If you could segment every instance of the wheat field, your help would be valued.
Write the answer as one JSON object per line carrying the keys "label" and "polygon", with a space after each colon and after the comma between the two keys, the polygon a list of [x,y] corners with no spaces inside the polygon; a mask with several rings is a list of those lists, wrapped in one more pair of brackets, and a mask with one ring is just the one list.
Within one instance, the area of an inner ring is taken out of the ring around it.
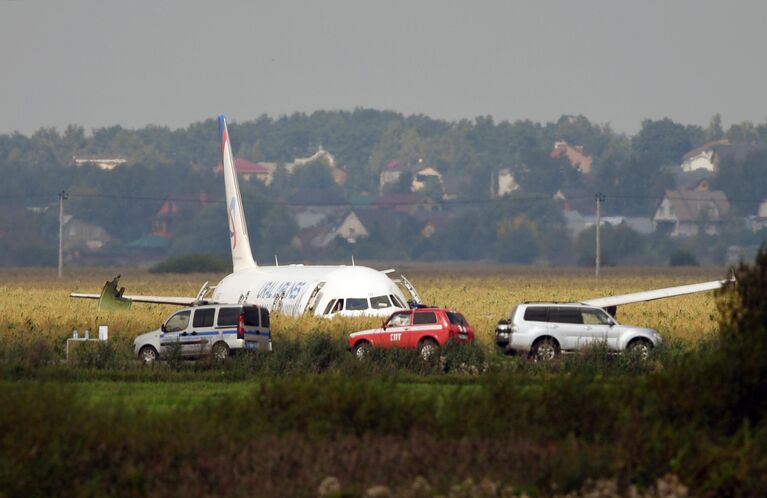
{"label": "wheat field", "polygon": [[[516,303],[524,301],[573,301],[723,278],[727,275],[725,268],[607,268],[598,281],[588,269],[519,267],[475,264],[430,264],[416,265],[412,263],[398,267],[414,284],[425,302],[460,310],[475,328],[479,344],[486,346],[492,344],[494,327],[497,321],[507,315]],[[90,268],[67,268],[62,279],[57,279],[55,269],[0,269],[0,337],[5,340],[49,339],[62,341],[74,329],[95,331],[99,325],[108,325],[111,338],[126,340],[157,327],[176,307],[164,305],[136,304],[128,311],[104,311],[97,308],[96,301],[68,298],[70,292],[99,292],[104,283],[120,272],[127,294],[194,296],[205,280],[213,285],[225,275],[199,274],[159,275],[136,269]],[[713,292],[692,295],[626,306],[618,309],[618,322],[656,328],[665,337],[692,343],[717,329],[717,314]],[[380,324],[379,319],[341,319],[325,320],[307,316],[298,318],[273,316],[274,337],[292,337],[312,331],[325,332],[340,338],[351,332]],[[383,268],[392,265],[374,265]]]}

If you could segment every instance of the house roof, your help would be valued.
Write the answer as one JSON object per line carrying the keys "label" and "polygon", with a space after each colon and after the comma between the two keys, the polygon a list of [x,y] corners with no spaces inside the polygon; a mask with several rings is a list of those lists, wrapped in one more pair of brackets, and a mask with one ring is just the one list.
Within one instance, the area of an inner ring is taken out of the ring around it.
{"label": "house roof", "polygon": [[[248,173],[255,174],[268,174],[272,171],[261,164],[251,162],[245,159],[235,158],[235,169],[238,174]],[[219,163],[214,169],[214,173],[219,173],[223,172],[223,164]]]}
{"label": "house roof", "polygon": [[730,204],[724,192],[716,190],[712,191],[680,190],[670,190],[666,192],[664,199],[668,199],[672,206],[676,218],[680,221],[696,221],[700,220],[712,204],[718,208],[720,215],[726,215],[730,210]]}
{"label": "house roof", "polygon": [[706,143],[691,150],[683,156],[683,162],[707,151],[712,151],[722,159],[741,161],[747,157],[749,153],[761,149],[763,146],[751,144],[732,144],[726,139]]}
{"label": "house roof", "polygon": [[557,141],[554,146],[550,154],[551,158],[557,158],[563,155],[567,158],[571,165],[579,168],[582,173],[590,173],[592,161],[593,159],[591,155],[586,154],[582,145],[573,146],[564,141]]}

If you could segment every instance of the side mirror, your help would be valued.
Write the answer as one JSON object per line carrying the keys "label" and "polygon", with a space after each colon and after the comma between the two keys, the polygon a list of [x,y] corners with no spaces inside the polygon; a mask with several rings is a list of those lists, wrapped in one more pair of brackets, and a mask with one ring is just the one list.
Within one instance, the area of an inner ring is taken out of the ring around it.
{"label": "side mirror", "polygon": [[382,323],[382,329],[385,330],[386,330],[387,326],[387,322],[385,321],[383,322]]}
{"label": "side mirror", "polygon": [[610,318],[608,322],[610,327],[614,326],[615,324],[616,326],[616,323],[614,319]]}
{"label": "side mirror", "polygon": [[163,323],[161,326],[161,330],[163,333],[167,332],[166,325]]}

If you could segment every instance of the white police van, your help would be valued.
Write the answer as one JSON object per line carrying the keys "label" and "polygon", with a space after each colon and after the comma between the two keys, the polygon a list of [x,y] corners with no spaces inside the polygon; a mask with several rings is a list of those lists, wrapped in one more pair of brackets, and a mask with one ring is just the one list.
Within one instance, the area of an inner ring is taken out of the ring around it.
{"label": "white police van", "polygon": [[134,341],[134,353],[146,364],[175,353],[184,358],[196,358],[210,356],[222,360],[237,350],[249,350],[272,351],[272,345],[268,309],[256,305],[208,304],[183,309],[174,313],[162,325],[160,329],[138,336]]}

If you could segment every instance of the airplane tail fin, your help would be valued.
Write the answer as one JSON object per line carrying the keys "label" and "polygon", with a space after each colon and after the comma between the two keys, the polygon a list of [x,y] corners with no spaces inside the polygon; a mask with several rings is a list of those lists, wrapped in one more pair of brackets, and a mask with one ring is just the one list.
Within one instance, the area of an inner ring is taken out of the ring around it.
{"label": "airplane tail fin", "polygon": [[257,265],[252,255],[239,187],[232,150],[226,123],[226,118],[221,114],[218,118],[222,155],[222,161],[224,172],[225,189],[232,255],[233,267],[234,272],[247,268],[256,267]]}

